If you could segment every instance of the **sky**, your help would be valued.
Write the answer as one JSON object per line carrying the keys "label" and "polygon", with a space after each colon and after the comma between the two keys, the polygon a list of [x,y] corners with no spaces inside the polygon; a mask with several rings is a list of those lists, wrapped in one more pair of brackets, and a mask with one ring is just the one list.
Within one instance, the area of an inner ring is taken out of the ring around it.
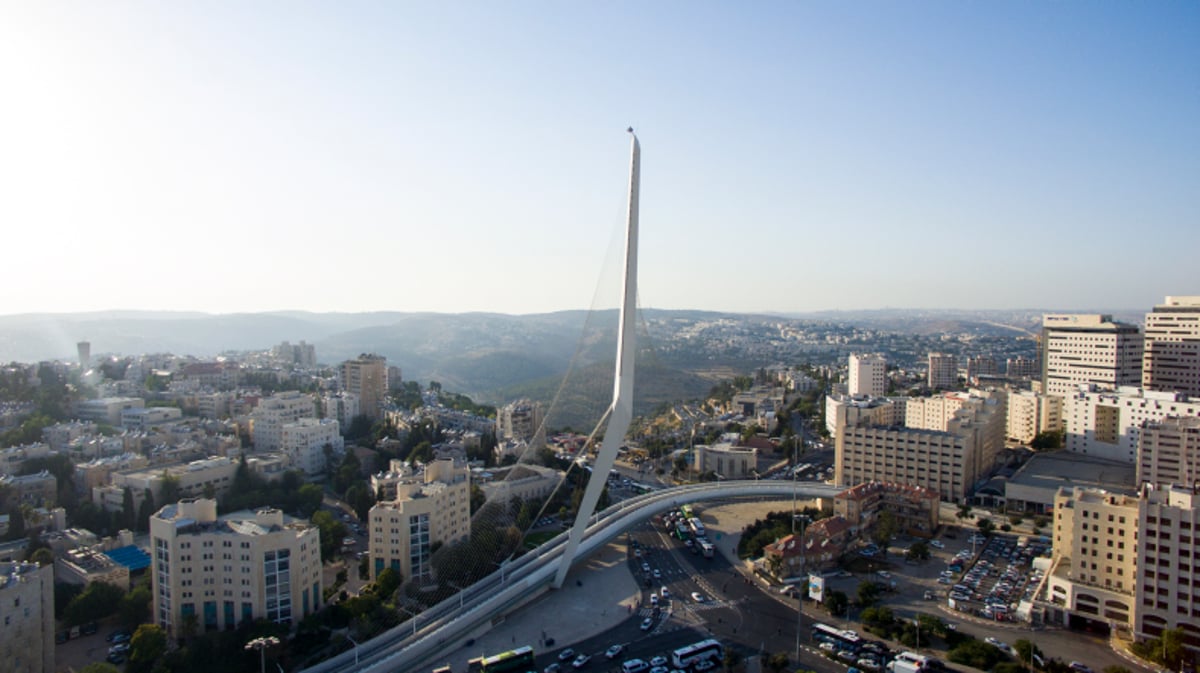
{"label": "sky", "polygon": [[0,314],[136,309],[224,313],[281,310],[535,313],[616,305],[629,155],[628,125],[636,128],[642,147],[639,305],[643,307],[747,312],[885,308],[1147,309],[1167,296],[1200,293],[1200,3],[1194,2],[448,2],[118,2],[0,3],[0,215],[4,255]]}

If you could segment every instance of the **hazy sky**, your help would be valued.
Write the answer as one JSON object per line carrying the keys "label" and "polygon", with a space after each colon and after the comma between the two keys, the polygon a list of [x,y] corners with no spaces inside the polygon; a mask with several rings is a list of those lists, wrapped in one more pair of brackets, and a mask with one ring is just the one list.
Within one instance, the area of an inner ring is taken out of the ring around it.
{"label": "hazy sky", "polygon": [[229,312],[286,309],[528,313],[590,307],[601,281],[604,305],[613,305],[629,150],[625,126],[635,126],[643,143],[641,306],[744,311],[890,307],[1148,308],[1168,294],[1200,294],[1200,3],[1194,2],[629,2],[177,2],[8,2],[0,5],[0,222],[3,226],[0,313],[135,308]]}

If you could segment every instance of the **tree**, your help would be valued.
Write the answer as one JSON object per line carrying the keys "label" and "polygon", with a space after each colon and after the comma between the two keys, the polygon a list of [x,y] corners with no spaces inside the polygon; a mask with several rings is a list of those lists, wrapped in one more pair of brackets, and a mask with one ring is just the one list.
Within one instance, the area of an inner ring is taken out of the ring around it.
{"label": "tree", "polygon": [[766,661],[766,667],[773,673],[781,673],[787,668],[790,663],[790,655],[785,652],[778,652],[769,656]]}
{"label": "tree", "polygon": [[70,604],[75,597],[82,593],[84,587],[80,585],[66,582],[54,582],[54,614],[56,619],[63,619],[65,614],[66,607]]}
{"label": "tree", "polygon": [[154,665],[167,652],[167,637],[164,629],[156,624],[142,624],[135,631],[130,642],[129,659],[126,671],[130,673],[148,673],[153,669]]}
{"label": "tree", "polygon": [[1030,640],[1022,638],[1017,640],[1013,643],[1013,647],[1018,656],[1019,661],[1034,665],[1033,668],[1041,668],[1041,666],[1036,666],[1037,661],[1034,657],[1035,654],[1039,659],[1043,656],[1043,652],[1033,644]]}
{"label": "tree", "polygon": [[52,550],[45,547],[43,547],[36,550],[29,558],[30,562],[38,564],[39,566],[46,565],[52,565],[54,561],[54,555]]}
{"label": "tree", "polygon": [[931,553],[927,544],[922,541],[917,541],[912,544],[906,554],[908,560],[922,561],[927,560],[931,557]]}
{"label": "tree", "polygon": [[151,614],[152,594],[148,585],[144,583],[135,587],[121,599],[118,608],[118,616],[121,623],[128,628],[134,628],[149,621]]}
{"label": "tree", "polygon": [[883,588],[879,583],[868,581],[862,581],[857,588],[857,602],[862,607],[868,607],[873,605],[878,602],[880,596],[883,592]]}
{"label": "tree", "polygon": [[955,515],[958,519],[962,520],[967,518],[970,516],[971,508],[969,504],[963,503],[959,508]]}
{"label": "tree", "polygon": [[979,640],[971,639],[961,643],[949,651],[947,658],[952,662],[966,665],[986,671],[991,669],[998,663],[1008,658],[999,648]]}
{"label": "tree", "polygon": [[831,615],[845,615],[849,604],[849,599],[844,592],[838,590],[834,590],[827,593],[824,597],[824,605]]}
{"label": "tree", "polygon": [[181,482],[179,478],[171,474],[164,469],[161,477],[160,486],[160,493],[163,504],[172,504],[178,502],[181,497]]}
{"label": "tree", "polygon": [[395,592],[402,584],[402,578],[399,572],[391,568],[386,568],[378,574],[374,587],[374,593],[383,601],[388,601]]}
{"label": "tree", "polygon": [[303,518],[310,518],[320,508],[323,498],[323,493],[321,488],[314,484],[303,484],[296,491],[299,502],[297,508],[299,515]]}
{"label": "tree", "polygon": [[93,621],[97,621],[116,612],[121,599],[125,592],[120,588],[105,582],[92,582],[77,596],[67,605],[64,611],[64,619],[68,625],[78,625]]}
{"label": "tree", "polygon": [[880,512],[871,535],[872,539],[880,548],[885,554],[891,540],[897,533],[899,526],[893,513],[886,509]]}
{"label": "tree", "polygon": [[8,509],[9,521],[10,521],[8,533],[6,537],[7,540],[18,540],[25,537],[25,521],[23,512],[18,504],[14,503]]}
{"label": "tree", "polygon": [[126,529],[131,530],[136,530],[137,513],[135,509],[134,499],[131,488],[126,486],[123,491],[123,499],[121,513],[121,526]]}
{"label": "tree", "polygon": [[985,535],[989,535],[994,532],[995,526],[991,520],[987,518],[981,518],[978,523],[978,528],[981,534]]}
{"label": "tree", "polygon": [[322,562],[328,562],[333,559],[346,533],[346,528],[344,524],[333,517],[331,513],[325,510],[319,510],[312,515],[311,522],[318,527],[321,543],[321,556]]}
{"label": "tree", "polygon": [[136,530],[140,532],[146,532],[149,528],[149,520],[156,510],[154,497],[150,488],[145,488],[143,500],[138,509]]}
{"label": "tree", "polygon": [[1037,434],[1031,442],[1030,447],[1035,450],[1052,450],[1062,448],[1063,435],[1063,431],[1044,431]]}

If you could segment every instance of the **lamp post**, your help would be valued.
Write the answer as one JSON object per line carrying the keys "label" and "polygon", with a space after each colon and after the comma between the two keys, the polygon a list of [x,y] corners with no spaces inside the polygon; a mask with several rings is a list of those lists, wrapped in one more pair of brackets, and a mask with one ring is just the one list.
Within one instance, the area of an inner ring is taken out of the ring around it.
{"label": "lamp post", "polygon": [[359,664],[359,643],[354,639],[347,632],[346,638],[352,642],[354,646],[355,664],[356,668]]}
{"label": "lamp post", "polygon": [[248,642],[243,648],[248,651],[255,650],[260,651],[260,673],[265,673],[265,652],[266,648],[281,644],[279,638],[272,636],[256,638]]}
{"label": "lamp post", "polygon": [[459,586],[451,581],[447,581],[447,585],[457,590],[460,600],[460,614],[464,608],[465,589]]}
{"label": "lamp post", "polygon": [[417,618],[419,613],[412,612],[405,608],[397,605],[397,609],[409,615],[410,615],[413,628],[412,634],[415,638],[417,631]]}
{"label": "lamp post", "polygon": [[[795,650],[795,659],[798,666],[800,661],[800,648],[802,628],[802,616],[804,595],[804,591],[802,588],[798,596],[797,611],[797,620]],[[806,578],[805,572],[806,558],[803,539],[805,526],[807,522],[807,516],[800,517],[801,523],[800,543],[801,557],[801,577]],[[797,516],[794,512],[792,525],[794,533]],[[805,578],[804,582],[808,582]]]}

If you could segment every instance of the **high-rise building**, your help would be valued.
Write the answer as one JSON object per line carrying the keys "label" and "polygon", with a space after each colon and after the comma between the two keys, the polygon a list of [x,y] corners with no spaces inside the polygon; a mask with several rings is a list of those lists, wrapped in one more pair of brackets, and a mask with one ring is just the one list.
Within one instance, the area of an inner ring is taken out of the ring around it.
{"label": "high-rise building", "polygon": [[980,376],[994,376],[998,374],[998,368],[995,359],[991,356],[975,356],[967,358],[967,370],[966,374],[968,383],[975,383]]}
{"label": "high-rise building", "polygon": [[883,396],[887,393],[886,361],[881,355],[873,354],[850,354],[848,365],[848,394],[852,396],[864,395],[869,396]]}
{"label": "high-rise building", "polygon": [[251,414],[251,433],[255,448],[260,451],[269,450],[277,450],[281,447],[283,425],[292,423],[302,418],[313,418],[317,415],[313,396],[295,391],[285,391],[262,399]]}
{"label": "high-rise building", "polygon": [[348,427],[355,416],[359,415],[360,411],[359,400],[356,394],[344,391],[337,392],[326,392],[319,400],[322,407],[323,417],[337,420],[343,428]]}
{"label": "high-rise building", "polygon": [[54,566],[50,564],[41,566],[30,563],[6,563],[0,563],[0,614],[5,622],[0,631],[0,661],[4,662],[3,670],[15,673],[55,673]]}
{"label": "high-rise building", "polygon": [[358,358],[343,362],[340,369],[342,389],[358,395],[360,413],[374,420],[382,419],[382,405],[388,392],[388,368],[386,358],[375,354],[362,354]]}
{"label": "high-rise building", "polygon": [[77,343],[77,351],[80,368],[83,371],[90,369],[90,342],[86,341],[81,341]]}
{"label": "high-rise building", "polygon": [[235,512],[218,517],[216,500],[200,498],[164,506],[150,518],[154,620],[173,637],[180,636],[182,626],[191,621],[197,632],[232,629],[244,622],[262,619],[289,626],[320,609],[323,603],[319,528],[274,509]]}
{"label": "high-rise building", "polygon": [[1183,630],[1183,642],[1193,658],[1200,657],[1200,583],[1196,579],[1200,574],[1200,537],[1195,536],[1200,527],[1200,494],[1191,483],[1163,488],[1143,488],[1138,524],[1141,543],[1138,547],[1138,567],[1142,572],[1135,610],[1134,636],[1139,640],[1158,637],[1166,630]]}
{"label": "high-rise building", "polygon": [[1060,488],[1055,497],[1053,555],[1047,581],[1048,597],[1052,605],[1062,607],[1057,619],[1066,622],[1069,614],[1110,624],[1132,625],[1138,582],[1138,498],[1097,489],[1075,488]]}
{"label": "high-rise building", "polygon": [[394,500],[377,502],[369,511],[369,532],[370,572],[372,581],[386,568],[393,568],[406,581],[415,580],[426,584],[435,578],[431,557],[433,545],[450,544],[469,538],[470,530],[470,468],[450,460],[435,460],[425,465],[422,473],[400,472],[396,479],[389,479],[388,489],[394,483],[396,491]]}
{"label": "high-rise building", "polygon": [[1005,375],[1010,378],[1029,378],[1037,376],[1039,373],[1038,365],[1036,360],[1018,356],[1015,358],[1008,358],[1006,361],[1006,370]]}
{"label": "high-rise building", "polygon": [[908,398],[905,405],[904,424],[907,428],[945,431],[958,410],[964,406],[970,398],[969,393],[956,393],[952,392],[921,398]]}
{"label": "high-rise building", "polygon": [[1139,449],[1137,459],[1137,479],[1139,484],[1151,484],[1163,489],[1172,484],[1190,485],[1200,481],[1200,417],[1190,416],[1170,416],[1161,420],[1144,422],[1141,428]]}
{"label": "high-rise building", "polygon": [[1180,392],[1195,397],[1200,397],[1200,296],[1168,296],[1163,304],[1154,307],[1146,317],[1144,337],[1145,341],[1143,362],[1142,385],[1145,389]]}
{"label": "high-rise building", "polygon": [[1028,391],[1013,391],[1008,395],[1007,426],[1007,437],[1026,445],[1032,442],[1037,435],[1044,432],[1057,432],[1063,429],[1063,401],[1061,397]]}
{"label": "high-rise building", "polygon": [[1143,338],[1136,325],[1112,321],[1111,315],[1091,314],[1048,314],[1043,316],[1042,347],[1041,355],[1043,392],[1064,397],[1069,396],[1085,383],[1110,388],[1139,385],[1142,377],[1141,373]]}
{"label": "high-rise building", "polygon": [[935,390],[942,389],[951,389],[957,386],[957,359],[954,354],[938,353],[928,353],[928,387]]}
{"label": "high-rise building", "polygon": [[541,425],[543,418],[543,412],[541,404],[527,399],[523,399],[510,403],[497,411],[497,438],[501,440],[517,440],[532,441]]}
{"label": "high-rise building", "polygon": [[833,394],[825,396],[825,410],[826,428],[831,437],[837,437],[840,427],[868,424],[886,426],[904,424],[906,404],[909,398],[901,397],[853,397],[846,395]]}

